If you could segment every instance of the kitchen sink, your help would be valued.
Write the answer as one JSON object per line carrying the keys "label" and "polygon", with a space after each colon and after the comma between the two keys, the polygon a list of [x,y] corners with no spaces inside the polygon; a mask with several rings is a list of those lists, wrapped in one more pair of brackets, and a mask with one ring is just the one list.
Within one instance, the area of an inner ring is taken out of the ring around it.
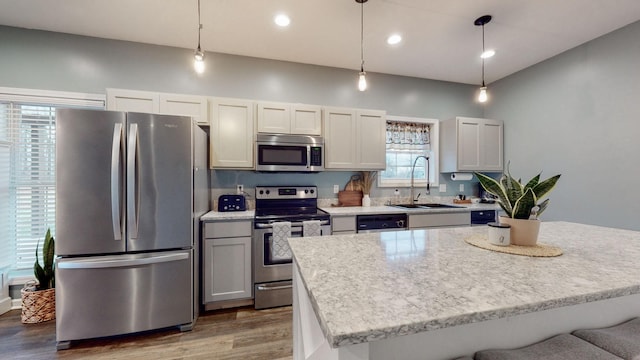
{"label": "kitchen sink", "polygon": [[402,204],[390,205],[394,207],[395,207],[411,209],[416,209],[414,208],[420,209],[441,208],[463,208],[464,206],[451,205],[447,204],[435,203],[423,203],[421,204]]}
{"label": "kitchen sink", "polygon": [[423,208],[419,205],[413,204],[398,204],[394,205],[390,205],[394,207],[405,208]]}
{"label": "kitchen sink", "polygon": [[437,203],[428,203],[419,205],[429,208],[464,208],[464,206],[453,205]]}

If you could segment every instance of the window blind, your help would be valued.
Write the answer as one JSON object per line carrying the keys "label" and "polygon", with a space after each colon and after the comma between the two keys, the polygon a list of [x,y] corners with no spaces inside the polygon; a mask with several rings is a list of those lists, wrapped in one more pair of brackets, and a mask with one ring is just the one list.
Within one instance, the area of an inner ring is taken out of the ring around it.
{"label": "window blind", "polygon": [[12,230],[8,227],[12,224],[9,220],[10,214],[9,209],[10,197],[9,199],[10,179],[10,172],[8,171],[10,164],[10,143],[5,140],[4,134],[0,133],[0,218],[0,269],[11,266],[13,263],[13,256],[14,252],[13,242],[8,240],[10,239],[9,235]]}
{"label": "window blind", "polygon": [[3,200],[0,213],[6,234],[0,238],[0,251],[12,254],[7,260],[7,256],[0,256],[0,267],[3,262],[9,262],[13,269],[29,269],[33,267],[37,243],[43,241],[46,231],[50,228],[55,238],[55,111],[57,107],[104,108],[104,100],[97,96],[89,96],[82,94],[65,93],[33,91],[24,90],[16,91],[13,95],[0,88],[0,174],[0,196]]}

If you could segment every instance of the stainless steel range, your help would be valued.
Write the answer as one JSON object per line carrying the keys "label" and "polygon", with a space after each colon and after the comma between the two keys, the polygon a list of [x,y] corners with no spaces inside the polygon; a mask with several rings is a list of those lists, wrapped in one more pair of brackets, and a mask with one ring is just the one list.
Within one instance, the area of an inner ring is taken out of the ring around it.
{"label": "stainless steel range", "polygon": [[261,309],[292,304],[292,263],[290,251],[280,231],[290,229],[290,237],[330,235],[331,231],[330,222],[330,215],[317,207],[317,186],[256,186],[256,203],[253,238],[255,309]]}

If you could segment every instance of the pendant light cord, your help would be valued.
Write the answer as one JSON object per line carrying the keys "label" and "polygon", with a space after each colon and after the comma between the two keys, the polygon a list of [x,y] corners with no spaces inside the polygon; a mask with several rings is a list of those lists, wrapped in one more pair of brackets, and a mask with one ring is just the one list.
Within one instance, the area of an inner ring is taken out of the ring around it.
{"label": "pendant light cord", "polygon": [[484,55],[485,51],[485,40],[484,27],[484,23],[482,26],[482,69],[482,87],[485,87],[485,79],[484,81],[485,76],[484,71],[485,59]]}
{"label": "pendant light cord", "polygon": [[363,40],[363,27],[364,29],[363,22],[363,15],[364,1],[362,1],[361,3],[360,1],[361,7],[361,72],[364,72],[364,58],[363,54],[364,52],[363,47],[364,49]]}
{"label": "pendant light cord", "polygon": [[200,44],[201,34],[202,25],[201,22],[201,15],[200,4],[200,0],[198,0],[198,25],[199,23],[198,32],[198,50],[202,49],[201,48]]}

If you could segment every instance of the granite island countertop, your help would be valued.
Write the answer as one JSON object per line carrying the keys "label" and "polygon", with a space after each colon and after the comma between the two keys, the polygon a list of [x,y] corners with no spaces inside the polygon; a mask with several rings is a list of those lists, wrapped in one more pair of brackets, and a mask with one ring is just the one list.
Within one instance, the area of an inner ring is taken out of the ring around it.
{"label": "granite island countertop", "polygon": [[486,227],[467,227],[391,232],[323,237],[321,242],[314,238],[293,238],[289,240],[297,268],[323,333],[332,348],[346,346],[501,318],[640,293],[640,232],[563,222],[543,222],[538,242],[560,247],[565,253],[560,257],[536,258],[498,253],[474,247],[464,242],[465,237],[486,233]]}

